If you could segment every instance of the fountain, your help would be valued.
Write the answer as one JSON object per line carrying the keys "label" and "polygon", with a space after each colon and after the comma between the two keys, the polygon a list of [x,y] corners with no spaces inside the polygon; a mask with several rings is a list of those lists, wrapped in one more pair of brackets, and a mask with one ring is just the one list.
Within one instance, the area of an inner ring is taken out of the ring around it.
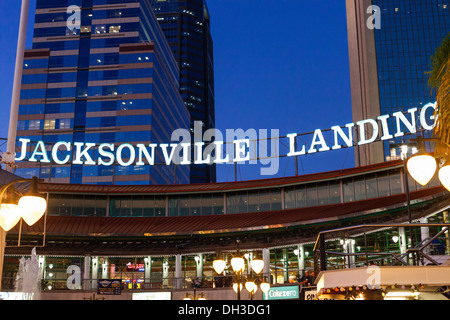
{"label": "fountain", "polygon": [[38,258],[36,254],[36,248],[32,249],[31,257],[28,260],[23,257],[20,259],[19,270],[16,279],[16,284],[15,286],[16,292],[20,292],[23,293],[23,300],[40,300],[41,284],[41,280],[42,270],[39,264]]}

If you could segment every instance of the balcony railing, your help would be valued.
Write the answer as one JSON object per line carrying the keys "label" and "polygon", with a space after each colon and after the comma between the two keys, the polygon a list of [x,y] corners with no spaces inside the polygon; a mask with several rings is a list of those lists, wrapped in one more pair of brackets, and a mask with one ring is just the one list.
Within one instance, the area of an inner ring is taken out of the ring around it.
{"label": "balcony railing", "polygon": [[[410,224],[369,224],[324,231],[319,233],[314,248],[314,270],[316,278],[321,271],[367,266],[373,264],[382,265],[402,265],[406,266],[415,265],[439,265],[440,263],[436,257],[450,254],[450,249],[448,243],[448,235],[449,223],[414,223]],[[377,230],[403,228],[406,234],[403,244],[403,250],[386,251],[369,243],[368,236]],[[430,237],[424,239],[420,239],[421,228],[436,228],[440,230]],[[358,239],[361,243],[359,253],[349,249],[353,240]],[[440,240],[445,238],[445,246]]]}

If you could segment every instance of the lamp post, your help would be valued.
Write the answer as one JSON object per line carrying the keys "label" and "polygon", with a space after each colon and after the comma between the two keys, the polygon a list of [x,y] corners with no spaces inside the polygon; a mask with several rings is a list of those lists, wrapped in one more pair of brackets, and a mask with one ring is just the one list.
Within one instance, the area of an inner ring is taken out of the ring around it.
{"label": "lamp post", "polygon": [[[244,258],[240,255],[239,245],[240,241],[238,238],[237,243],[237,254],[231,259],[230,263],[232,268],[235,273],[236,277],[236,281],[233,285],[233,288],[237,294],[237,300],[241,300],[241,292],[244,286],[243,283],[243,272],[245,268],[245,262]],[[264,261],[261,259],[253,259],[250,264],[253,272],[257,274],[261,273],[264,267]],[[218,274],[222,274],[226,267],[226,262],[221,257],[213,261],[213,265],[214,269]],[[245,287],[249,292],[251,300],[257,289],[257,286],[254,282],[249,279],[245,282]],[[264,280],[260,285],[262,291],[266,293],[270,288],[270,284]]]}
{"label": "lamp post", "polygon": [[408,219],[409,223],[412,223],[412,215],[410,201],[410,195],[407,166],[407,152],[408,146],[404,143],[401,147],[401,157],[403,161],[404,167],[404,180],[405,192],[407,196],[407,203]]}
{"label": "lamp post", "polygon": [[[24,220],[27,224],[31,226],[41,219],[47,208],[47,202],[38,192],[38,179],[34,177],[31,179],[21,179],[15,180],[1,187],[0,192],[0,229],[2,236],[0,239],[0,291],[1,289],[1,284],[4,260],[4,253],[6,245],[6,233]],[[26,194],[21,196],[20,200],[15,199],[15,193],[10,187],[18,183],[24,183],[27,182],[32,182],[29,190]],[[8,197],[4,200],[5,193]]]}
{"label": "lamp post", "polygon": [[[407,170],[408,164],[408,145],[404,144],[401,147],[401,157],[403,161],[404,181],[405,191],[407,198],[407,203],[408,221],[411,226],[412,220],[412,214],[411,207],[410,192],[408,176],[408,168]],[[409,229],[411,240],[411,247],[414,247],[415,241],[415,236],[413,230],[413,229],[410,225]],[[415,263],[415,255],[413,252],[413,265],[417,264]]]}
{"label": "lamp post", "polygon": [[[443,143],[441,139],[437,138],[424,138],[420,136],[416,139],[409,140],[416,142],[418,146],[417,152],[407,159],[405,159],[408,173],[413,177],[413,179],[423,186],[429,183],[438,170],[438,178],[442,185],[450,192],[450,158],[448,150],[443,152],[444,148],[449,148],[449,146]],[[438,152],[433,155],[430,154],[425,151],[424,141],[433,142],[437,144],[441,144],[441,148],[435,148]]]}
{"label": "lamp post", "polygon": [[2,163],[7,164],[6,169],[11,171],[14,166],[15,156],[16,133],[17,127],[18,115],[20,100],[20,94],[23,69],[24,57],[26,41],[26,36],[29,7],[29,0],[22,0],[20,22],[17,46],[14,78],[10,114],[7,145],[7,149],[5,153],[2,153]]}
{"label": "lamp post", "polygon": [[[22,0],[19,30],[16,54],[14,79],[13,82],[13,88],[10,112],[7,146],[6,152],[2,153],[1,163],[6,165],[6,170],[10,172],[13,171],[15,159],[15,151],[16,135],[18,116],[18,112],[20,101],[20,94],[21,86],[26,39],[29,5],[29,0]],[[4,245],[6,241],[6,233],[1,226],[0,229],[0,291],[1,289],[1,280],[3,268],[4,252]],[[6,211],[6,206],[4,206]]]}

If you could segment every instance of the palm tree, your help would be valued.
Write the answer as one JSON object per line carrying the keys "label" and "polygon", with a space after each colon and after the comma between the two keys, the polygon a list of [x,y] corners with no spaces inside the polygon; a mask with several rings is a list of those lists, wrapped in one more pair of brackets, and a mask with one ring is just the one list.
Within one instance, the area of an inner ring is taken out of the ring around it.
{"label": "palm tree", "polygon": [[444,146],[450,146],[450,32],[443,41],[440,47],[436,51],[432,59],[432,67],[430,72],[429,85],[431,88],[436,90],[437,102],[438,107],[435,115],[436,117],[436,126],[434,130],[434,135],[441,140]]}

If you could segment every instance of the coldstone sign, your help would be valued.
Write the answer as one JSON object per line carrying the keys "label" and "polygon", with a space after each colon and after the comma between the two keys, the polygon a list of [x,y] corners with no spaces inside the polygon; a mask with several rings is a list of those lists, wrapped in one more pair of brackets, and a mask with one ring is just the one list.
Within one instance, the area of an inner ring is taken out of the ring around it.
{"label": "coldstone sign", "polygon": [[[155,165],[155,159],[160,158],[164,159],[163,165],[177,164],[181,165],[202,164],[239,163],[251,162],[255,159],[277,158],[278,142],[277,137],[273,138],[279,131],[271,129],[272,138],[268,139],[267,132],[259,131],[259,136],[249,129],[245,133],[242,129],[232,130],[227,130],[226,135],[216,129],[210,129],[202,134],[201,125],[195,124],[193,132],[185,129],[178,129],[174,131],[171,138],[174,143],[168,143],[158,144],[154,143],[133,145],[129,143],[122,144],[81,142],[68,142],[62,141],[49,145],[42,141],[32,143],[30,139],[20,138],[19,143],[20,152],[15,155],[15,161],[24,161],[45,163],[89,165],[110,166],[117,164],[123,166],[136,166]],[[406,131],[414,135],[420,129],[426,131],[432,131],[436,122],[434,114],[437,108],[437,103],[429,103],[421,108],[411,108],[406,113],[400,112],[380,116],[375,119],[368,119],[348,124],[344,126],[333,126],[329,131],[333,136],[333,143],[327,143],[322,129],[316,129],[312,135],[310,144],[297,145],[297,133],[289,134],[285,137],[289,140],[289,152],[286,156],[291,157],[322,152],[372,143],[378,140],[384,141],[404,136]],[[272,155],[261,155],[261,150],[272,150]],[[269,139],[270,147],[260,145],[264,142],[268,143]],[[394,128],[392,133],[389,128]],[[256,154],[256,148],[260,153]]]}
{"label": "coldstone sign", "polygon": [[299,299],[299,286],[285,286],[283,287],[271,287],[268,292],[263,294],[263,299],[266,300],[282,300]]}

